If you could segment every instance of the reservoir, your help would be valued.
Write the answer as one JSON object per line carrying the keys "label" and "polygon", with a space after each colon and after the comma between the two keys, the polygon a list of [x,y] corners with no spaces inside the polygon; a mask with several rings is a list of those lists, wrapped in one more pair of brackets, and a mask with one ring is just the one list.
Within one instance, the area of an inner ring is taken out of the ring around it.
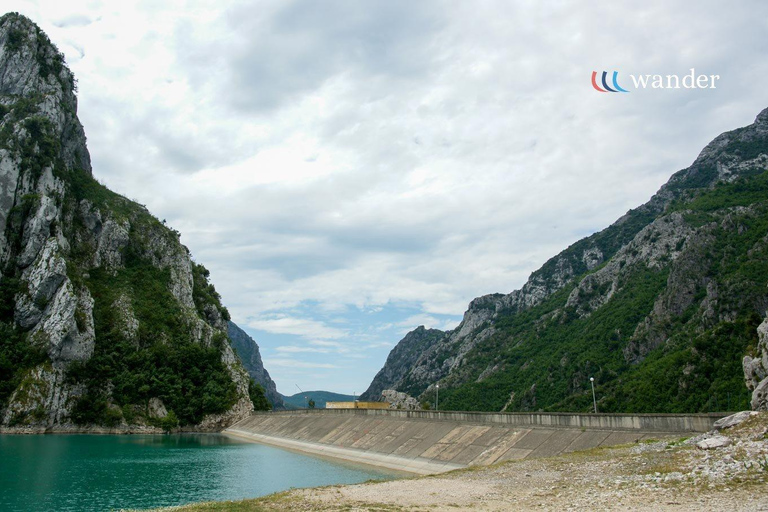
{"label": "reservoir", "polygon": [[183,434],[179,435],[0,435],[0,511],[101,511],[127,508],[136,509],[185,504],[190,502],[233,500],[257,497],[291,488],[357,483],[372,479],[391,479],[404,474],[364,466],[347,464],[303,455],[273,447],[241,441],[217,434]]}

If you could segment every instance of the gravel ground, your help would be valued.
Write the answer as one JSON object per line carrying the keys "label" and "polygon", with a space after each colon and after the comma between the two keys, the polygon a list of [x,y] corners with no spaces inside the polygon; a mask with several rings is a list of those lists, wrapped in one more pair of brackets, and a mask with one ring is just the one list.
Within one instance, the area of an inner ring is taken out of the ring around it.
{"label": "gravel ground", "polygon": [[[518,510],[761,510],[768,511],[768,413],[761,413],[742,424],[717,434],[706,434],[686,440],[657,442],[591,450],[545,459],[515,461],[494,466],[455,471],[447,474],[377,483],[296,490],[259,499],[225,504],[212,503],[182,508],[187,511],[204,510],[366,510],[452,511],[459,510],[499,511]],[[729,446],[705,450],[696,446],[700,441],[717,436],[727,436]]]}

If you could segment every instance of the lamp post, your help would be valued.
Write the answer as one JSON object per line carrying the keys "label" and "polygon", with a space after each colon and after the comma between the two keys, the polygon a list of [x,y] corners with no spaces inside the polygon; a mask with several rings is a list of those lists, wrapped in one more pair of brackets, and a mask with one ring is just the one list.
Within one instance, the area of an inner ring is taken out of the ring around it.
{"label": "lamp post", "polygon": [[436,411],[439,410],[439,384],[436,384]]}
{"label": "lamp post", "polygon": [[592,389],[593,398],[594,412],[596,415],[597,411],[596,402],[594,384],[594,377],[590,377],[590,381]]}

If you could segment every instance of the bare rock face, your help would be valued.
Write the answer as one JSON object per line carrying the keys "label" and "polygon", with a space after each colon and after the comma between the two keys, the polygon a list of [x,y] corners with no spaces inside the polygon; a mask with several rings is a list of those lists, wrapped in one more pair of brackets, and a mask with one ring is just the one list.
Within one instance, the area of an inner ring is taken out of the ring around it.
{"label": "bare rock face", "polygon": [[[109,428],[131,428],[131,421],[141,428],[143,419],[164,416],[164,407],[152,387],[169,396],[174,388],[144,375],[141,382],[115,385],[116,372],[100,380],[91,375],[90,361],[99,356],[114,369],[123,364],[120,359],[134,351],[162,366],[161,348],[195,345],[216,353],[221,367],[199,394],[208,396],[195,411],[175,412],[197,420],[204,430],[222,427],[247,415],[252,408],[248,394],[248,377],[227,341],[227,315],[203,267],[192,262],[188,249],[179,242],[179,233],[165,226],[140,205],[110,191],[94,180],[84,130],[78,119],[74,78],[60,53],[41,30],[26,17],[13,13],[0,17],[0,312],[0,326],[17,344],[14,354],[23,353],[9,375],[0,374],[5,389],[13,385],[13,390],[0,395],[0,429],[23,431],[88,429],[88,421],[106,421]],[[185,368],[166,367],[165,378],[176,379],[176,387],[195,383],[184,376]],[[222,412],[213,397],[225,397],[230,407]],[[184,349],[202,358],[202,350]],[[217,411],[200,416],[199,410]]]}
{"label": "bare rock face", "polygon": [[755,357],[745,356],[743,360],[743,366],[746,386],[752,393],[751,408],[756,411],[763,411],[768,410],[768,317],[758,326],[758,343]]}
{"label": "bare rock face", "polygon": [[753,411],[741,411],[716,421],[713,426],[715,430],[721,430],[731,428],[739,425],[745,421],[758,414]]}
{"label": "bare rock face", "polygon": [[407,410],[421,410],[422,408],[418,400],[405,393],[389,389],[383,391],[381,395],[381,401],[390,403],[390,409]]}
{"label": "bare rock face", "polygon": [[148,414],[149,418],[155,418],[160,419],[165,418],[168,414],[168,412],[162,401],[158,398],[154,397],[149,400],[148,405]]}
{"label": "bare rock face", "polygon": [[700,441],[696,444],[697,448],[704,450],[709,450],[727,447],[732,444],[732,440],[728,437],[723,436],[719,435],[708,437]]}

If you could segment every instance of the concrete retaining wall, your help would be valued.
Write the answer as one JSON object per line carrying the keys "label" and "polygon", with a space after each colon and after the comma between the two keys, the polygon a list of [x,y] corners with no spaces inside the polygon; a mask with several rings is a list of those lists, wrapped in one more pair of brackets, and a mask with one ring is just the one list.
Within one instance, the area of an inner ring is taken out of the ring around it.
{"label": "concrete retaining wall", "polygon": [[573,451],[640,441],[646,439],[689,434],[711,430],[713,423],[724,415],[590,415],[562,413],[503,414],[464,412],[335,409],[257,413],[224,431],[228,434],[296,450],[421,474],[436,473],[473,465],[483,465],[514,459],[552,456]]}

